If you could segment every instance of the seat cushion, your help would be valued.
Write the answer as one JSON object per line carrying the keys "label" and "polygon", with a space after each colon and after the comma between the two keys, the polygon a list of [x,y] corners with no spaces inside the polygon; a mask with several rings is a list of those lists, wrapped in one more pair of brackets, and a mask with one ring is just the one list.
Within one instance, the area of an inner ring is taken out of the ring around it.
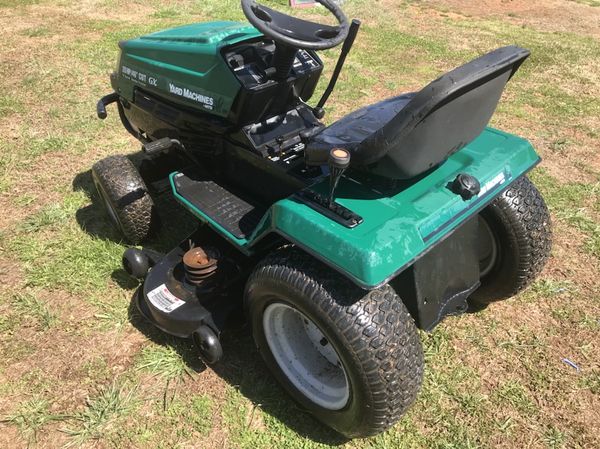
{"label": "seat cushion", "polygon": [[341,147],[353,152],[367,138],[384,126],[402,110],[414,96],[414,93],[409,93],[387,99],[383,101],[362,108],[347,115],[331,125],[318,134],[309,142],[308,147],[309,151],[314,150],[328,150],[335,147]]}

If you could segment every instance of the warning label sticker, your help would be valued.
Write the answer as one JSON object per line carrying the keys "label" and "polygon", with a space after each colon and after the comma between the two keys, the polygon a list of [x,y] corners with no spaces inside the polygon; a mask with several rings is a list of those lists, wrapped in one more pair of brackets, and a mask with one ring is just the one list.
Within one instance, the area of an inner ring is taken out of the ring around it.
{"label": "warning label sticker", "polygon": [[163,312],[169,313],[176,309],[186,302],[178,298],[169,291],[165,284],[163,284],[148,293],[147,296],[151,303],[157,308]]}

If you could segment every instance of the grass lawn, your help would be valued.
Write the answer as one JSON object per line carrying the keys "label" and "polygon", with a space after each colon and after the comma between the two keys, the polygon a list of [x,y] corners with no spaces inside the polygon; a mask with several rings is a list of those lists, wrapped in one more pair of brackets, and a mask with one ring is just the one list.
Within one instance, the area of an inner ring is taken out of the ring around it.
{"label": "grass lawn", "polygon": [[[363,19],[362,31],[328,107],[328,122],[358,107],[404,91],[415,90],[447,70],[496,47],[513,43],[529,48],[533,54],[510,83],[492,125],[529,138],[545,160],[530,176],[545,196],[553,216],[555,233],[552,258],[539,280],[522,295],[474,315],[448,319],[431,334],[422,334],[427,362],[423,389],[416,404],[396,427],[379,437],[345,442],[296,406],[270,377],[245,328],[232,330],[224,337],[225,360],[213,368],[203,367],[190,343],[170,338],[148,326],[129,306],[136,285],[119,267],[125,245],[111,228],[93,192],[89,168],[105,155],[136,152],[140,146],[124,131],[112,106],[107,121],[95,119],[95,100],[110,91],[108,76],[115,66],[118,40],[198,20],[243,19],[238,0],[0,0],[0,354],[0,447],[197,448],[313,448],[334,445],[349,448],[600,448],[600,2],[593,0],[488,0],[477,2],[458,0],[346,0],[347,15]],[[166,198],[165,228],[156,241],[176,242],[195,225],[191,218]],[[331,74],[337,50],[323,52]]]}

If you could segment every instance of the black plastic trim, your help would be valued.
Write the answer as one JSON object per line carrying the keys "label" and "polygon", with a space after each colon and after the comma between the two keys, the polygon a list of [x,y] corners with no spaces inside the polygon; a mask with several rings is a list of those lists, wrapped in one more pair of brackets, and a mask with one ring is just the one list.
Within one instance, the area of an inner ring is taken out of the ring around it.
{"label": "black plastic trim", "polygon": [[293,197],[299,200],[313,209],[340,224],[348,228],[353,228],[359,225],[364,221],[362,217],[351,210],[334,201],[331,205],[328,205],[328,199],[324,196],[309,189],[305,189],[295,194]]}

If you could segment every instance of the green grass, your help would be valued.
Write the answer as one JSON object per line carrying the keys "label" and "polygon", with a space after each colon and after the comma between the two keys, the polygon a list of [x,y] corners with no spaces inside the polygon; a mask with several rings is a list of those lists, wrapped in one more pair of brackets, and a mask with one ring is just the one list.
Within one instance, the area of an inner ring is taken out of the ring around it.
{"label": "green grass", "polygon": [[26,151],[29,156],[34,157],[50,152],[66,150],[68,144],[67,140],[63,137],[51,136],[53,137],[28,139],[29,143]]}
{"label": "green grass", "polygon": [[17,426],[22,435],[31,443],[36,443],[38,433],[46,425],[52,422],[64,420],[67,417],[57,414],[53,414],[50,410],[50,403],[47,399],[39,398],[30,399],[22,403],[17,407],[16,411],[9,415],[0,419],[0,422],[13,424]]}
{"label": "green grass", "polygon": [[0,142],[0,192],[7,190],[11,185],[11,172],[15,165],[15,158],[13,154],[6,152],[2,151],[7,147]]}
{"label": "green grass", "polygon": [[[113,272],[118,268],[124,246],[107,240],[100,239],[88,234],[80,228],[76,221],[76,212],[88,198],[79,192],[66,195],[62,203],[51,203],[38,212],[31,215],[22,222],[17,232],[8,243],[14,253],[22,262],[29,286],[51,289],[61,287],[71,292],[77,293],[94,286],[99,290],[105,289]],[[106,217],[101,218],[107,224]],[[89,217],[90,221],[95,217]]]}
{"label": "green grass", "polygon": [[181,355],[174,346],[169,345],[167,346],[151,345],[143,349],[138,360],[137,367],[140,370],[144,370],[168,380],[175,379],[179,379],[185,376],[192,376],[193,372],[183,359]]}
{"label": "green grass", "polygon": [[24,106],[20,101],[9,94],[5,93],[0,94],[0,117],[6,116],[24,111]]}
{"label": "green grass", "polygon": [[45,26],[38,26],[40,27],[35,27],[27,30],[22,33],[22,35],[32,38],[42,37],[49,36],[53,34],[53,31],[49,28]]}
{"label": "green grass", "polygon": [[506,403],[513,408],[522,413],[528,416],[536,413],[536,407],[533,401],[531,400],[530,395],[523,386],[519,382],[508,380],[497,390],[497,394],[501,401]]}
{"label": "green grass", "polygon": [[47,303],[38,298],[36,294],[32,292],[26,292],[14,295],[12,302],[13,309],[15,313],[23,316],[30,317],[36,320],[41,330],[45,330],[56,324],[58,320],[57,316],[51,312]]}
{"label": "green grass", "polygon": [[155,12],[152,15],[153,18],[162,19],[171,19],[179,17],[182,13],[178,10],[176,9],[166,8]]}
{"label": "green grass", "polygon": [[559,296],[566,293],[573,293],[577,291],[577,287],[570,281],[560,280],[556,280],[549,278],[546,278],[535,281],[532,285],[530,291],[535,296],[550,297]]}
{"label": "green grass", "polygon": [[560,430],[553,426],[549,426],[544,433],[543,440],[547,447],[551,449],[559,449],[565,447],[567,437],[566,433]]}
{"label": "green grass", "polygon": [[22,230],[28,233],[40,231],[45,228],[53,227],[62,225],[72,217],[73,210],[62,204],[53,203],[47,206],[38,212],[23,221]]}
{"label": "green grass", "polygon": [[543,170],[538,170],[533,174],[533,179],[542,192],[549,207],[555,216],[573,226],[586,235],[584,249],[600,260],[600,224],[598,220],[600,209],[600,181],[591,184],[581,183],[561,183]]}
{"label": "green grass", "polygon": [[570,1],[574,1],[574,2],[593,7],[600,7],[600,1],[596,0],[568,0]]}
{"label": "green grass", "polygon": [[39,0],[0,0],[0,7],[13,8],[21,6],[25,6],[37,4],[41,1]]}
{"label": "green grass", "polygon": [[105,297],[93,298],[93,303],[96,307],[97,311],[94,316],[100,328],[108,330],[109,329],[124,329],[129,322],[129,305],[131,294],[124,294],[115,299],[107,300]]}
{"label": "green grass", "polygon": [[596,395],[600,395],[600,371],[595,371],[583,376],[580,382],[580,386],[585,389],[589,390],[592,394]]}
{"label": "green grass", "polygon": [[88,398],[85,409],[74,416],[75,425],[71,427],[65,427],[62,431],[69,435],[70,440],[66,447],[77,447],[91,440],[98,440],[104,438],[112,438],[116,440],[122,435],[120,427],[127,415],[136,408],[136,401],[135,390],[124,384],[113,382],[94,397]]}

